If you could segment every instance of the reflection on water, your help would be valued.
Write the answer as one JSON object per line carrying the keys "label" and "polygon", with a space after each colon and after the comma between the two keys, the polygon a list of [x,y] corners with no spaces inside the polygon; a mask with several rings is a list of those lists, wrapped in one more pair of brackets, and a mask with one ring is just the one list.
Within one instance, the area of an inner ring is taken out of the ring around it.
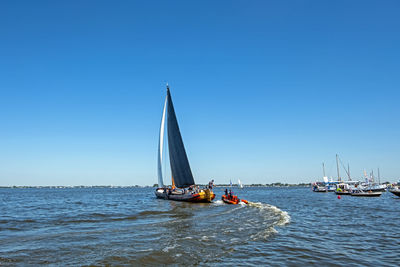
{"label": "reflection on water", "polygon": [[239,196],[252,202],[248,205],[228,205],[219,200],[223,190],[217,188],[217,199],[211,204],[178,202],[156,199],[152,188],[45,189],[0,189],[0,264],[111,265],[144,265],[177,264],[226,265],[249,264],[259,265],[316,264],[390,265],[395,264],[400,255],[397,251],[400,243],[394,234],[400,229],[395,219],[399,214],[399,199],[387,194],[378,199],[368,199],[344,197],[339,201],[334,194],[315,194],[304,188],[246,188],[238,191]]}

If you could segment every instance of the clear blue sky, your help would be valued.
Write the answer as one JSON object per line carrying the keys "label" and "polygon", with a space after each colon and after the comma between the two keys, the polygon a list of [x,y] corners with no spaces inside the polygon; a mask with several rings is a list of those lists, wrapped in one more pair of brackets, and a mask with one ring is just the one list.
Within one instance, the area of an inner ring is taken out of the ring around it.
{"label": "clear blue sky", "polygon": [[212,176],[219,184],[240,178],[243,183],[308,182],[322,176],[321,162],[325,162],[329,176],[335,176],[335,153],[339,154],[346,165],[349,161],[353,176],[361,177],[364,168],[369,172],[380,167],[382,178],[395,182],[400,176],[400,1],[358,1],[0,1],[0,185],[151,185],[157,182],[157,153],[158,133],[165,93],[165,81],[169,82],[179,122],[194,176],[197,183],[206,183]]}

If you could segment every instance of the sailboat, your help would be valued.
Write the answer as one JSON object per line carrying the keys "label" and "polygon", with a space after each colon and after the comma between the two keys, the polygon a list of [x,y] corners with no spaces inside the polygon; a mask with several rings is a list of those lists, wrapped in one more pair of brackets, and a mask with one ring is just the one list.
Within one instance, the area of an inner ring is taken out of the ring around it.
{"label": "sailboat", "polygon": [[241,182],[239,178],[238,181],[238,186],[239,188],[243,188],[243,184]]}
{"label": "sailboat", "polygon": [[[157,198],[169,200],[193,202],[211,202],[215,197],[215,195],[210,187],[201,189],[196,185],[193,177],[178,124],[168,84],[167,85],[167,93],[163,110],[159,136],[158,157],[158,187],[155,192]],[[165,127],[167,127],[167,136],[171,174],[172,187],[165,186],[163,180],[162,164],[163,160],[164,134]]]}

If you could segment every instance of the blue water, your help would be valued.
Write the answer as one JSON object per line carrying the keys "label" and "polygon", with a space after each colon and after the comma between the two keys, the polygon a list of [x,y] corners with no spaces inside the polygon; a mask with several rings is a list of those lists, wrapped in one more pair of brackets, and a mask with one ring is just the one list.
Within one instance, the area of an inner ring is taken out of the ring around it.
{"label": "blue water", "polygon": [[344,195],[340,200],[332,193],[312,193],[309,188],[276,188],[259,187],[236,190],[240,197],[252,201],[251,205],[228,205],[219,201],[223,188],[216,188],[217,198],[213,204],[194,204],[156,199],[152,188],[4,188],[0,189],[0,265],[189,265],[231,265],[278,266],[297,265],[397,266],[400,258],[400,226],[397,220],[400,215],[400,198],[386,192],[379,198],[357,198]]}

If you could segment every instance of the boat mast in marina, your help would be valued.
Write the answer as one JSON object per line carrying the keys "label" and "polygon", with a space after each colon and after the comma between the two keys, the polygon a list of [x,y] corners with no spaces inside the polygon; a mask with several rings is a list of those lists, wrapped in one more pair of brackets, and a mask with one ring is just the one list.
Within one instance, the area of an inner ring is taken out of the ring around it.
{"label": "boat mast in marina", "polygon": [[375,183],[374,174],[373,169],[371,172],[372,183]]}
{"label": "boat mast in marina", "polygon": [[329,181],[327,176],[326,175],[325,171],[325,167],[324,163],[322,163],[323,173],[323,181],[326,183],[330,182]]}
{"label": "boat mast in marina", "polygon": [[348,164],[348,168],[347,172],[349,181],[351,181],[350,171],[349,162]]}
{"label": "boat mast in marina", "polygon": [[338,181],[341,182],[340,174],[339,169],[338,154],[336,154],[336,161],[337,169]]}
{"label": "boat mast in marina", "polygon": [[378,183],[381,184],[380,174],[380,170],[378,166]]}

